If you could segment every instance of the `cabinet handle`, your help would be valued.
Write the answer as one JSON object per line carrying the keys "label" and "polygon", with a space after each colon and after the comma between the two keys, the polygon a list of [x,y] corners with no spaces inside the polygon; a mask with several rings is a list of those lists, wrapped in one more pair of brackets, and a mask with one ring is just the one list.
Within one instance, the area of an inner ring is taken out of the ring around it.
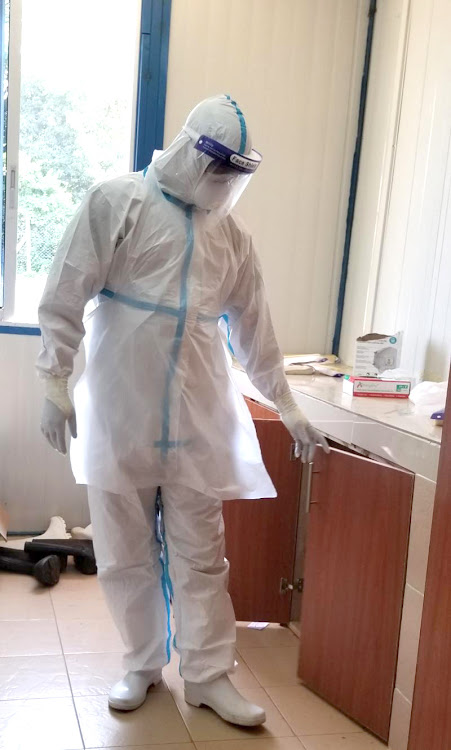
{"label": "cabinet handle", "polygon": [[306,489],[306,504],[305,511],[307,514],[310,512],[311,498],[312,480],[313,472],[313,462],[309,462],[306,468],[307,472]]}

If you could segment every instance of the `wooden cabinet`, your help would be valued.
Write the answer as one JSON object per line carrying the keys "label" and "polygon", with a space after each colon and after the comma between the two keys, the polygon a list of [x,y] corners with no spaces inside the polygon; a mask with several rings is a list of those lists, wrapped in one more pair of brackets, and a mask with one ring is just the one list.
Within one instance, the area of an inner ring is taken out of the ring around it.
{"label": "wooden cabinet", "polygon": [[395,677],[408,545],[413,487],[413,474],[337,450],[332,450],[329,456],[319,452],[315,460],[311,481],[311,500],[307,534],[304,589],[302,610],[299,675],[306,685],[342,711],[386,741],[388,737]]}
{"label": "wooden cabinet", "polygon": [[[307,686],[356,721],[387,742],[395,680],[407,558],[414,476],[408,472],[351,453],[333,448],[329,456],[319,450],[302,483],[303,488],[311,486],[303,580],[299,676]],[[289,623],[293,592],[280,593],[281,579],[293,584],[299,517],[303,526],[304,497],[300,508],[301,461],[291,459],[292,439],[274,411],[248,399],[266,467],[278,491],[278,499],[227,501],[224,505],[226,532],[226,553],[231,563],[230,592],[238,620]]]}
{"label": "wooden cabinet", "polygon": [[448,394],[438,475],[433,518],[422,622],[408,750],[448,750],[451,746],[451,388],[448,388]]}
{"label": "wooden cabinet", "polygon": [[224,513],[226,532],[226,553],[230,563],[230,575],[229,588],[237,619],[288,623],[290,619],[292,593],[288,590],[282,594],[280,590],[280,582],[284,577],[290,584],[293,578],[302,463],[298,460],[292,460],[292,439],[279,417],[278,413],[247,399],[260,443],[264,462],[278,493],[278,498],[268,499],[228,501],[224,503]]}

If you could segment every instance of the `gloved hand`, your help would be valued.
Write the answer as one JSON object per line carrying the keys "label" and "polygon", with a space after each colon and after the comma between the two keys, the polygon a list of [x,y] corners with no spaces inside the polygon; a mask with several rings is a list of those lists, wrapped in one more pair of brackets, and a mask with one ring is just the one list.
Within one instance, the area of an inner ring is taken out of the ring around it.
{"label": "gloved hand", "polygon": [[49,377],[45,379],[46,394],[41,421],[41,431],[53,448],[63,454],[67,454],[66,443],[66,422],[68,423],[71,435],[75,438],[77,437],[76,417],[74,408],[68,393],[68,378]]}
{"label": "gloved hand", "polygon": [[275,402],[283,422],[295,441],[295,455],[297,458],[302,455],[302,463],[309,463],[313,461],[314,455],[318,443],[327,454],[331,451],[326,440],[322,434],[312,426],[296,403],[290,391],[286,394]]}

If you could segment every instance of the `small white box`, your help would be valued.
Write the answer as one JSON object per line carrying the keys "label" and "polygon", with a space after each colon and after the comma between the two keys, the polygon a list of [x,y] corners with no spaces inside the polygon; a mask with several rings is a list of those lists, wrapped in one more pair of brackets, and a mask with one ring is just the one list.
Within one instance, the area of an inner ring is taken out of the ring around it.
{"label": "small white box", "polygon": [[402,335],[398,333],[394,335],[386,335],[371,333],[357,339],[356,343],[355,358],[353,372],[354,376],[371,377],[377,377],[387,370],[395,369],[399,367],[401,351]]}

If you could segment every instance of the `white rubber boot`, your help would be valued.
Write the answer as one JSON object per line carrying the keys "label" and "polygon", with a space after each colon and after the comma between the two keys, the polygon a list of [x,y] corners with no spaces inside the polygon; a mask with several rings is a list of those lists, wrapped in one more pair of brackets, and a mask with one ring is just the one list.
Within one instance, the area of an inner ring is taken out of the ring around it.
{"label": "white rubber boot", "polygon": [[138,671],[134,672],[128,672],[123,679],[116,683],[111,689],[109,695],[109,706],[117,710],[127,711],[131,711],[136,709],[144,703],[149,689],[152,685],[156,685],[162,681],[162,669],[151,672]]}
{"label": "white rubber boot", "polygon": [[0,543],[0,547],[5,547],[15,549],[24,550],[25,543],[33,540],[34,539],[65,539],[70,538],[71,534],[67,533],[66,524],[63,518],[58,516],[51,517],[48,529],[43,534],[33,537],[28,537],[10,540]]}
{"label": "white rubber boot", "polygon": [[205,706],[210,707],[225,721],[242,726],[257,726],[263,724],[266,720],[266,715],[263,709],[247,701],[237,690],[230,681],[228,675],[224,674],[212,682],[196,684],[185,680],[185,699],[187,703],[196,707]]}
{"label": "white rubber boot", "polygon": [[51,517],[49,526],[47,530],[42,534],[33,538],[42,539],[68,539],[71,535],[67,531],[66,524],[63,518],[58,516]]}
{"label": "white rubber boot", "polygon": [[78,527],[72,527],[71,532],[72,538],[79,539],[90,540],[94,539],[93,538],[92,524],[89,524],[86,528]]}

